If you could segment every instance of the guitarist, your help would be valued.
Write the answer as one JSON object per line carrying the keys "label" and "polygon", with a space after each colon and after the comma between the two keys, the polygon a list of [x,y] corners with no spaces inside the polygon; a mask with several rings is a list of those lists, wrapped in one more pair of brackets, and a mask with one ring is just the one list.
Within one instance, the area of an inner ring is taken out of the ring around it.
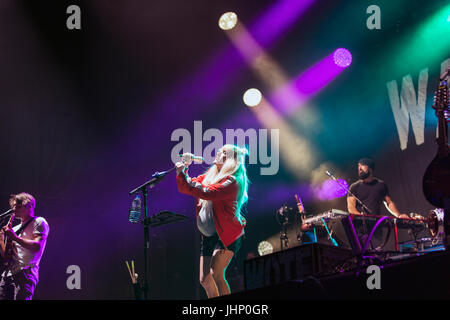
{"label": "guitarist", "polygon": [[[5,226],[0,231],[0,250],[2,257],[9,257],[9,260],[4,261],[6,270],[1,274],[0,289],[0,300],[31,300],[35,289],[39,279],[39,264],[44,251],[49,231],[49,226],[46,220],[42,217],[36,217],[34,211],[36,202],[33,196],[27,193],[21,193],[16,195],[12,195],[9,201],[11,207],[14,211],[15,215],[21,222],[18,226],[11,228],[11,226]],[[5,237],[10,244],[8,253],[8,246],[5,246]]]}

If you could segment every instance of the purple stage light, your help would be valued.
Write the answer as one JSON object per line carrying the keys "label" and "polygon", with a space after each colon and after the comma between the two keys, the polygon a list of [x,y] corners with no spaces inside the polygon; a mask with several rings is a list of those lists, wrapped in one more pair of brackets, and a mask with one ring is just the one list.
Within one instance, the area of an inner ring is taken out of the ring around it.
{"label": "purple stage light", "polygon": [[271,93],[269,99],[278,110],[283,113],[289,113],[306,104],[306,102],[321,91],[349,66],[352,60],[350,52],[344,48],[339,48],[304,71],[295,78],[289,83],[277,89]]}
{"label": "purple stage light", "polygon": [[277,39],[297,22],[300,17],[317,1],[315,0],[304,0],[300,1],[296,0],[281,0],[276,2],[261,15],[249,28],[252,35],[258,43],[265,47],[272,45]]}
{"label": "purple stage light", "polygon": [[340,48],[334,51],[333,57],[334,63],[338,66],[344,68],[349,67],[352,62],[352,57],[351,52],[344,48]]}
{"label": "purple stage light", "polygon": [[[142,135],[142,139],[148,138],[148,125],[157,112],[160,119],[172,119],[172,127],[183,127],[187,119],[195,119],[201,117],[204,111],[224,96],[238,76],[245,72],[246,61],[236,47],[232,44],[227,44],[227,46],[216,50],[216,54],[206,61],[195,73],[187,75],[157,97],[151,103],[152,107],[147,115],[141,117],[141,122],[134,124],[135,130],[130,131],[130,135],[124,136],[117,149],[125,153],[127,149],[131,153],[136,147],[132,141],[137,141],[136,134]],[[257,18],[249,24],[249,32],[258,44],[266,49],[272,47],[282,39],[281,35],[289,30],[317,0],[310,0],[301,1],[295,0],[282,0],[276,2],[259,14]],[[181,112],[177,106],[186,105],[187,101],[196,101],[191,103],[184,110],[183,116],[173,117],[174,112]],[[162,139],[160,142],[154,141],[156,149],[158,144],[164,143]]]}
{"label": "purple stage light", "polygon": [[[320,185],[316,187],[313,187],[314,193],[317,198],[321,200],[330,200],[342,197],[346,195],[347,191],[340,186],[337,182],[331,179],[327,179],[329,180],[326,180]],[[341,179],[338,179],[339,183],[347,188],[348,188],[348,184],[345,180]]]}

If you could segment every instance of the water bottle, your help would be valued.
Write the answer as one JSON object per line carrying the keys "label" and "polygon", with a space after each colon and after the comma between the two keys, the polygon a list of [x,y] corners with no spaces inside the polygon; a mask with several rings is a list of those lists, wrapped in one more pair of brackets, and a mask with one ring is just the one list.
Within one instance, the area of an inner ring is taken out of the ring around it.
{"label": "water bottle", "polygon": [[140,195],[137,195],[133,201],[132,204],[131,208],[129,211],[129,221],[132,223],[138,223],[140,219],[141,211],[141,199]]}

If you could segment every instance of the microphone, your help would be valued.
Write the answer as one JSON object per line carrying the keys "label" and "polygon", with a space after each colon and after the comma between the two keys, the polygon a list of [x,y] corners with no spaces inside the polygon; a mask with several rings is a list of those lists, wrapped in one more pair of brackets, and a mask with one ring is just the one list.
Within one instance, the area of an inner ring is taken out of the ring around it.
{"label": "microphone", "polygon": [[338,180],[336,178],[331,172],[328,171],[324,172],[334,180]]}
{"label": "microphone", "polygon": [[192,162],[202,164],[204,160],[204,158],[199,156],[195,156],[194,154],[190,153],[184,153],[179,155],[179,157],[181,157],[183,162],[184,162],[188,165],[192,163]]}

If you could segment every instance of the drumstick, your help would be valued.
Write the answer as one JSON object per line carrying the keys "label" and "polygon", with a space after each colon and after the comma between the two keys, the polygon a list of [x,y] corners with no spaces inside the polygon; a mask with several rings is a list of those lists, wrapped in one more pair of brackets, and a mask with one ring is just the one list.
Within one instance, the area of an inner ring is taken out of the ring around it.
{"label": "drumstick", "polygon": [[296,202],[297,200],[297,205],[302,221],[305,219],[305,214],[303,205],[298,195],[296,194],[295,193]]}
{"label": "drumstick", "polygon": [[128,263],[128,261],[125,261],[126,264],[131,278],[133,281],[133,278],[130,267]]}
{"label": "drumstick", "polygon": [[298,195],[296,194],[295,193],[296,202],[297,200],[297,205],[299,209],[300,213],[303,213],[304,209],[303,205]]}

